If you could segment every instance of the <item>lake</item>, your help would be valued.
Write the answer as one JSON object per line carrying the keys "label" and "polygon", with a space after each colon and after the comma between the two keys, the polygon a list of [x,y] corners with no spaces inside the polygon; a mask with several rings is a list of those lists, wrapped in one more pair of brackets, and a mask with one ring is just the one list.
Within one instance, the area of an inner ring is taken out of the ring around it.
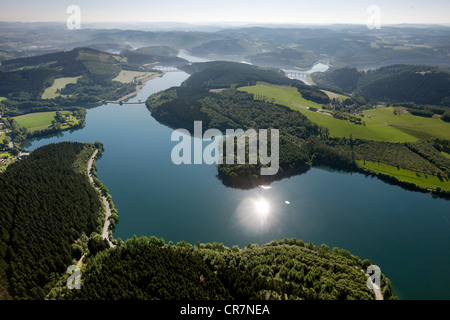
{"label": "lake", "polygon": [[[395,293],[402,299],[450,299],[450,278],[447,273],[450,268],[450,244],[449,201],[442,199],[435,199],[430,195],[406,190],[360,174],[351,174],[316,168],[304,174],[273,183],[270,187],[244,191],[225,187],[216,177],[217,167],[205,165],[174,165],[171,160],[171,150],[178,143],[170,141],[173,130],[155,121],[144,105],[125,105],[108,104],[87,110],[86,126],[80,130],[62,133],[56,136],[29,141],[28,149],[32,150],[49,143],[67,141],[91,142],[102,141],[106,149],[97,163],[98,177],[107,186],[119,212],[119,223],[114,233],[115,238],[127,239],[133,236],[156,236],[175,243],[183,240],[193,244],[200,242],[221,242],[230,247],[236,245],[243,247],[250,243],[265,244],[274,239],[295,238],[318,245],[324,244],[348,250],[362,259],[370,259],[391,279]],[[180,84],[189,76],[183,72],[170,72],[162,77],[149,81],[142,91],[129,101],[145,100],[152,93]]]}

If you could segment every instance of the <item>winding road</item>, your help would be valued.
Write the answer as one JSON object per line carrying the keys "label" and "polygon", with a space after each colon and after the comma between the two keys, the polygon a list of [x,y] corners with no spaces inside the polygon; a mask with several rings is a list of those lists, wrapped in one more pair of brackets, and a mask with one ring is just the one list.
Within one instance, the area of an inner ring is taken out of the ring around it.
{"label": "winding road", "polygon": [[103,228],[102,234],[102,238],[107,240],[111,248],[116,246],[111,242],[111,240],[109,239],[108,232],[110,222],[111,212],[110,206],[105,196],[101,195],[101,191],[95,185],[91,172],[92,165],[94,160],[98,153],[98,149],[96,149],[93,154],[88,163],[87,167],[89,179],[93,186],[99,191],[104,205],[106,210],[105,217],[105,222]]}

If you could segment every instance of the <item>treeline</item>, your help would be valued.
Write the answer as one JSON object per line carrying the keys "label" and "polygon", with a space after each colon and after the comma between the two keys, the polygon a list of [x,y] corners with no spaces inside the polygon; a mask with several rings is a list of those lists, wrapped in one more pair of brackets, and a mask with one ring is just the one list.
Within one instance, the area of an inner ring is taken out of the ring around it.
{"label": "treeline", "polygon": [[392,143],[357,139],[335,138],[329,138],[326,142],[327,145],[337,150],[342,154],[349,156],[354,160],[368,161],[387,164],[395,167],[414,171],[439,177],[443,179],[448,179],[450,171],[450,160],[440,153],[439,144],[443,149],[448,143],[448,141],[443,141],[439,143],[439,141],[419,141],[407,143]]}
{"label": "treeline", "polygon": [[322,73],[316,73],[312,75],[314,82],[321,86],[327,87],[343,91],[348,94],[353,93],[363,96],[371,101],[388,102],[401,102],[408,101],[418,104],[443,106],[448,107],[450,104],[450,74],[448,71],[434,67],[424,66],[394,65],[364,72],[351,68],[347,68],[329,71]]}
{"label": "treeline", "polygon": [[74,259],[72,244],[83,235],[99,230],[102,213],[102,204],[96,191],[90,183],[86,173],[87,160],[94,150],[94,145],[66,142],[58,144],[51,144],[33,151],[29,157],[11,165],[0,176],[0,299],[43,299],[50,290],[48,283],[60,274],[65,273],[68,266],[72,265]]}
{"label": "treeline", "polygon": [[[81,289],[68,291],[63,282],[50,293],[49,299],[84,300],[113,300],[118,299],[127,300],[150,299],[173,300],[213,300],[217,299],[262,300],[375,300],[374,292],[367,288],[365,272],[370,264],[370,260],[362,260],[345,250],[337,248],[331,249],[325,245],[319,246],[294,239],[287,239],[272,242],[262,246],[253,243],[240,250],[237,246],[229,248],[220,243],[212,243],[192,245],[183,241],[176,244],[170,242],[166,244],[162,239],[135,236],[117,247],[101,251],[97,255],[89,257],[82,270],[82,280]],[[381,285],[384,299],[395,299],[389,279],[381,275]]]}
{"label": "treeline", "polygon": [[313,86],[309,86],[303,83],[298,82],[300,83],[295,83],[294,85],[302,96],[304,98],[311,101],[315,102],[319,104],[326,104],[330,103],[330,99],[329,98],[325,93]]}

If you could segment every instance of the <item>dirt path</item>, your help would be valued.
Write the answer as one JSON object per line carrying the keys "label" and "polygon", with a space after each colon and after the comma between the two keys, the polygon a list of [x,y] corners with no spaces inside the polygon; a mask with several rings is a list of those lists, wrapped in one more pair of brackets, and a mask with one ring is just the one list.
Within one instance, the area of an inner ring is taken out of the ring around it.
{"label": "dirt path", "polygon": [[[108,234],[108,231],[110,223],[111,211],[110,206],[106,198],[102,194],[101,197],[104,205],[106,209],[105,218],[105,222],[103,228],[102,234],[102,238],[107,240],[111,248],[116,246],[110,241]],[[96,149],[88,163],[87,167],[89,179],[93,186],[101,193],[100,191],[95,185],[91,172],[92,165],[95,158],[98,153],[98,149]]]}

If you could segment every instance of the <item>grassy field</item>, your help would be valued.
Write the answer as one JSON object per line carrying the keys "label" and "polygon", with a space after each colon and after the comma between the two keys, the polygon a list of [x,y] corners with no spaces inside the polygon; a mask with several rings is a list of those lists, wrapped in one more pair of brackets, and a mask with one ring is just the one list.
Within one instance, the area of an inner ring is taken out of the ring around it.
{"label": "grassy field", "polygon": [[397,108],[401,112],[395,116],[393,107],[389,107],[385,108],[380,108],[363,111],[366,119],[370,116],[371,120],[380,122],[378,123],[392,126],[404,132],[417,138],[426,140],[431,138],[450,139],[450,123],[447,123],[440,119],[415,116],[408,113],[402,112],[403,108]]}
{"label": "grassy field", "polygon": [[6,133],[4,129],[0,129],[0,142],[1,144],[6,136]]}
{"label": "grassy field", "polygon": [[52,99],[58,97],[60,94],[56,91],[66,87],[66,85],[71,83],[75,84],[77,81],[81,76],[77,76],[79,77],[67,77],[55,79],[53,85],[45,90],[42,96],[42,99]]}
{"label": "grassy field", "polygon": [[344,95],[338,94],[330,91],[324,90],[320,90],[323,92],[331,99],[341,99],[339,100],[343,101],[349,98],[349,97]]}
{"label": "grassy field", "polygon": [[121,71],[117,77],[113,79],[113,81],[117,81],[123,83],[125,83],[138,82],[147,78],[152,78],[158,75],[159,75],[159,73],[151,72],[143,72],[135,71],[121,70]]}
{"label": "grassy field", "polygon": [[398,142],[410,142],[418,140],[418,138],[397,128],[387,125],[380,121],[372,118],[363,118],[367,126],[357,125],[346,120],[337,119],[329,115],[311,111],[304,108],[305,107],[321,108],[321,105],[305,99],[300,94],[295,88],[287,86],[279,86],[264,84],[258,84],[254,86],[238,88],[244,91],[269,99],[268,100],[274,99],[273,101],[279,104],[286,105],[292,109],[302,113],[313,122],[321,126],[329,129],[330,137],[350,137],[377,141]]}
{"label": "grassy field", "polygon": [[258,96],[265,97],[269,100],[273,98],[275,103],[286,105],[290,107],[306,107],[321,108],[321,104],[310,101],[303,98],[296,88],[288,86],[282,86],[274,85],[263,83],[258,83],[257,85],[248,87],[242,87],[237,90],[239,90],[248,92]]}
{"label": "grassy field", "polygon": [[445,179],[440,180],[438,177],[417,172],[403,169],[392,166],[386,164],[374,162],[369,161],[357,160],[357,164],[362,167],[368,169],[372,171],[381,173],[396,177],[398,180],[413,183],[420,187],[431,189],[436,189],[434,188],[439,187],[443,190],[450,190],[450,181]]}
{"label": "grassy field", "polygon": [[[38,113],[33,113],[20,116],[13,118],[18,124],[27,129],[31,132],[48,129],[52,124],[52,122],[55,118],[57,112],[42,112]],[[71,111],[60,111],[64,115],[71,115]],[[76,121],[78,120],[71,116],[69,121]],[[70,127],[67,126],[62,129]]]}
{"label": "grassy field", "polygon": [[[5,170],[8,166],[9,165],[12,163],[13,159],[10,154],[6,152],[1,152],[0,150],[0,171],[1,171]],[[2,160],[4,161],[1,161]]]}
{"label": "grassy field", "polygon": [[7,98],[5,97],[1,97],[0,95],[0,103],[5,100],[7,100]]}

